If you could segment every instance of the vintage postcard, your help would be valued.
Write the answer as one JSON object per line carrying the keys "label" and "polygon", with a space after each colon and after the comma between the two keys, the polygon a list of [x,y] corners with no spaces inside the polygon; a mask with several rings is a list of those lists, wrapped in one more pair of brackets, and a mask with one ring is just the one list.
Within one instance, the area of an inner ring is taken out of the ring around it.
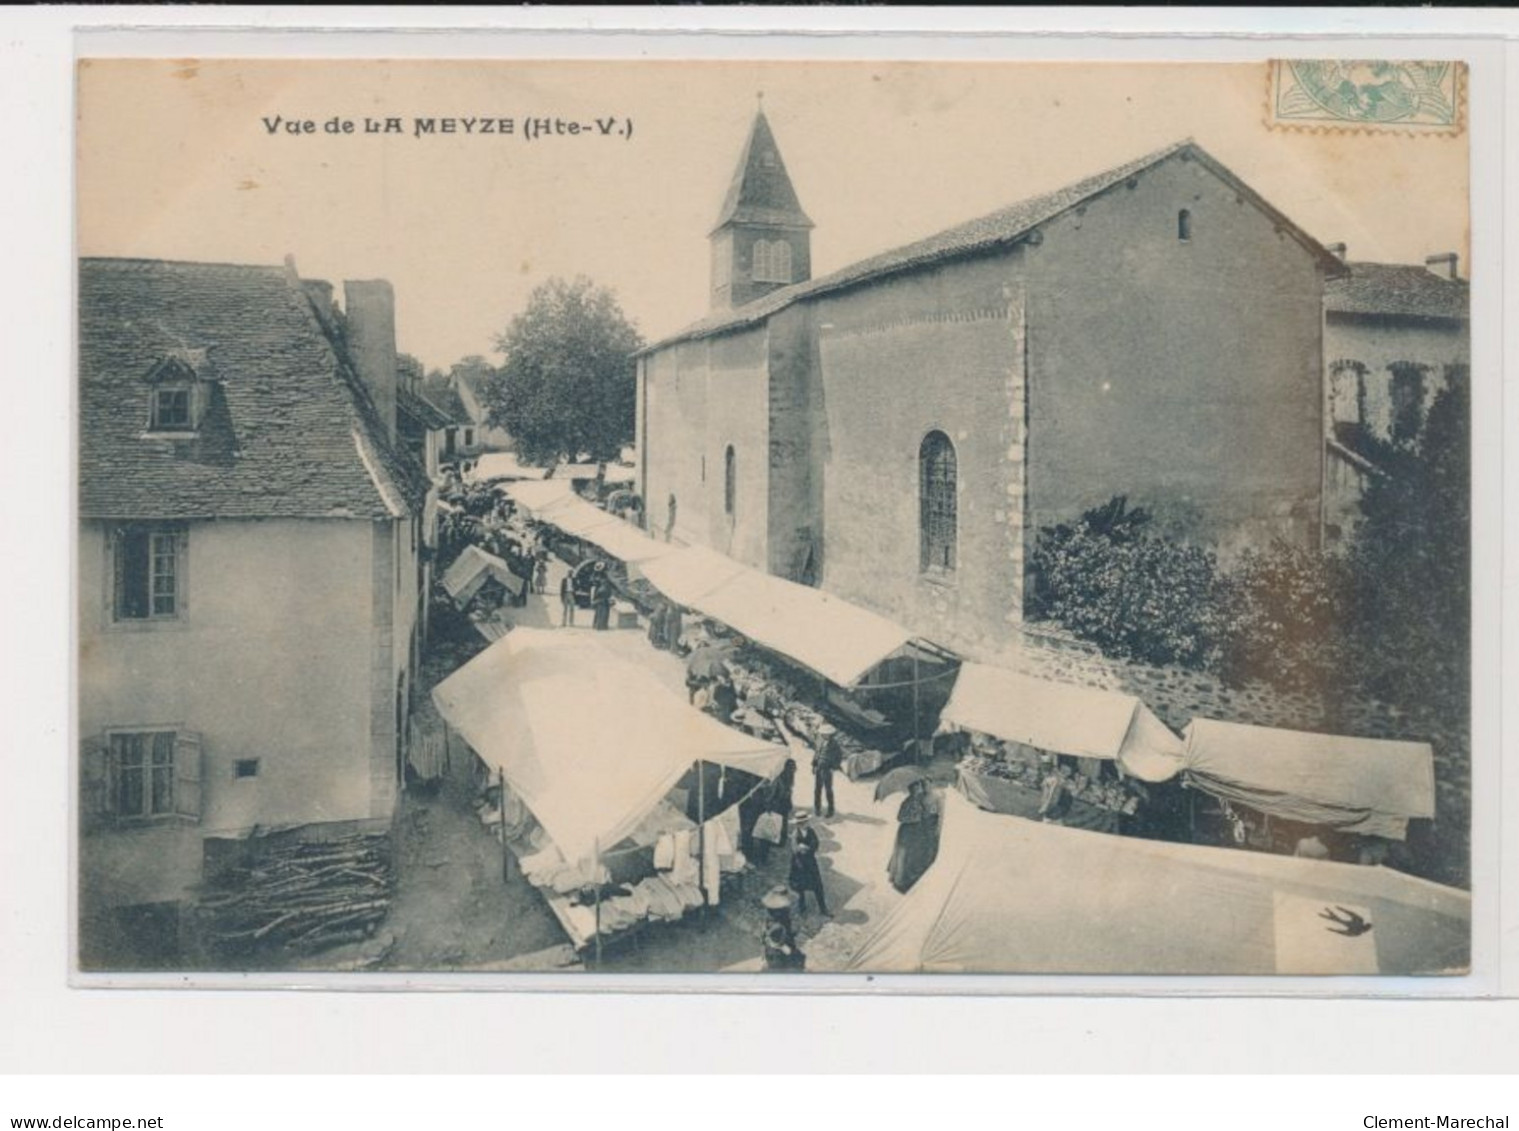
{"label": "vintage postcard", "polygon": [[810,975],[918,975],[1461,976],[1471,970],[1469,115],[1460,60],[1265,59],[1234,63],[398,61],[82,58],[77,67],[78,578],[77,971],[116,974],[712,974],[805,988]]}

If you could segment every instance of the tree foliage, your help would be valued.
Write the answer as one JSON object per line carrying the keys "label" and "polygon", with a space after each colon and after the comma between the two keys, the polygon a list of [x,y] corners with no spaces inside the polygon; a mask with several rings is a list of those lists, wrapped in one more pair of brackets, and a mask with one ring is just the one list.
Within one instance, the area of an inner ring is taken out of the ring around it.
{"label": "tree foliage", "polygon": [[1260,679],[1284,690],[1315,690],[1331,702],[1363,693],[1457,726],[1464,720],[1469,693],[1470,505],[1469,391],[1459,372],[1432,402],[1417,442],[1405,438],[1378,446],[1380,474],[1372,479],[1360,503],[1364,519],[1347,554],[1336,554],[1280,543],[1244,554],[1228,571],[1219,568],[1210,553],[1147,534],[1148,515],[1119,496],[1070,523],[1042,529],[1033,554],[1033,614],[1053,619],[1112,655],[1210,670],[1231,684]]}
{"label": "tree foliage", "polygon": [[1129,511],[1122,496],[1085,513],[1077,523],[1052,526],[1040,532],[1033,555],[1036,614],[1051,618],[1110,653],[1154,664],[1204,667],[1213,659],[1216,561],[1208,550],[1144,534],[1150,516],[1143,510]]}
{"label": "tree foliage", "polygon": [[611,291],[582,276],[570,281],[554,278],[536,288],[524,309],[496,339],[496,347],[506,357],[496,380],[487,384],[485,394],[490,424],[509,430],[516,442],[519,456],[530,463],[546,464],[562,459],[613,460],[634,435],[636,377],[632,355],[643,343],[636,329],[625,317]]}
{"label": "tree foliage", "polygon": [[1445,715],[1464,716],[1469,686],[1470,596],[1470,414],[1468,384],[1459,374],[1432,402],[1418,447],[1400,446],[1386,455],[1385,476],[1374,477],[1360,502],[1363,516],[1350,557],[1358,582],[1351,629],[1355,639],[1356,676],[1373,694],[1403,704],[1433,700]]}
{"label": "tree foliage", "polygon": [[1232,569],[1220,575],[1216,592],[1218,630],[1216,671],[1228,683],[1237,685],[1253,680],[1263,680],[1285,690],[1317,690],[1334,696],[1344,690],[1348,616],[1355,590],[1343,558],[1278,541],[1265,550],[1247,550]]}

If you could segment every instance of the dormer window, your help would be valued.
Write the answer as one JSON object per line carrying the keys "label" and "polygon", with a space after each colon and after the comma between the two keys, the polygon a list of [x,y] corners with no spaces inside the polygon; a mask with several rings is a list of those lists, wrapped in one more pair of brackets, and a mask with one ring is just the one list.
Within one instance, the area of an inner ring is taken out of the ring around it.
{"label": "dormer window", "polygon": [[191,405],[191,391],[189,387],[161,387],[154,390],[151,425],[153,431],[176,432],[192,430]]}
{"label": "dormer window", "polygon": [[161,358],[143,378],[149,388],[147,435],[190,435],[198,430],[209,395],[211,377],[207,350],[176,349]]}

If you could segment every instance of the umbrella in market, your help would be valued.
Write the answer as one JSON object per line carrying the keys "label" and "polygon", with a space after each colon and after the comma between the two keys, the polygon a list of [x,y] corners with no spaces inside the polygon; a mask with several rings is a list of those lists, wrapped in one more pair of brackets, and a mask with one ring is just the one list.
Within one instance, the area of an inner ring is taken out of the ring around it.
{"label": "umbrella in market", "polygon": [[687,672],[689,677],[697,679],[711,679],[726,674],[725,661],[730,658],[732,651],[731,647],[712,644],[704,644],[693,651],[687,662]]}
{"label": "umbrella in market", "polygon": [[879,802],[896,793],[907,791],[914,782],[930,782],[930,777],[924,770],[916,766],[901,766],[889,771],[878,781],[874,795],[875,801]]}

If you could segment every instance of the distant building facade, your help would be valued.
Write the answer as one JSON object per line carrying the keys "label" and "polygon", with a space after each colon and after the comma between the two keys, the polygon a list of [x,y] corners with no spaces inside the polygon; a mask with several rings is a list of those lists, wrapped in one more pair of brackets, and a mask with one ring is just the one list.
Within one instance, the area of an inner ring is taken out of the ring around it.
{"label": "distant building facade", "polygon": [[[1423,266],[1349,261],[1347,275],[1327,285],[1325,295],[1325,348],[1327,455],[1325,531],[1331,543],[1348,538],[1360,520],[1359,503],[1369,481],[1385,473],[1376,463],[1380,445],[1405,445],[1418,448],[1429,408],[1440,392],[1455,382],[1469,383],[1470,348],[1469,285],[1460,275],[1456,253],[1430,256]],[[1330,248],[1343,258],[1346,247],[1339,243]]]}
{"label": "distant building facade", "polygon": [[998,651],[1024,618],[1025,563],[1039,529],[1125,493],[1174,534],[1230,551],[1279,537],[1310,545],[1319,537],[1323,472],[1322,299],[1324,277],[1344,271],[1339,261],[1191,141],[813,280],[810,275],[812,221],[802,211],[767,120],[757,115],[712,238],[712,308],[709,316],[640,353],[638,369],[639,486],[654,533],[716,548],[754,566],[825,588],[970,654]]}
{"label": "distant building facade", "polygon": [[348,282],[340,313],[326,284],[299,280],[292,265],[283,268],[87,258],[79,267],[80,384],[79,697],[81,836],[79,888],[82,938],[117,938],[136,919],[164,928],[201,877],[207,856],[257,829],[357,827],[389,821],[402,778],[428,568],[423,564],[429,484],[398,442],[394,298],[386,281]]}

